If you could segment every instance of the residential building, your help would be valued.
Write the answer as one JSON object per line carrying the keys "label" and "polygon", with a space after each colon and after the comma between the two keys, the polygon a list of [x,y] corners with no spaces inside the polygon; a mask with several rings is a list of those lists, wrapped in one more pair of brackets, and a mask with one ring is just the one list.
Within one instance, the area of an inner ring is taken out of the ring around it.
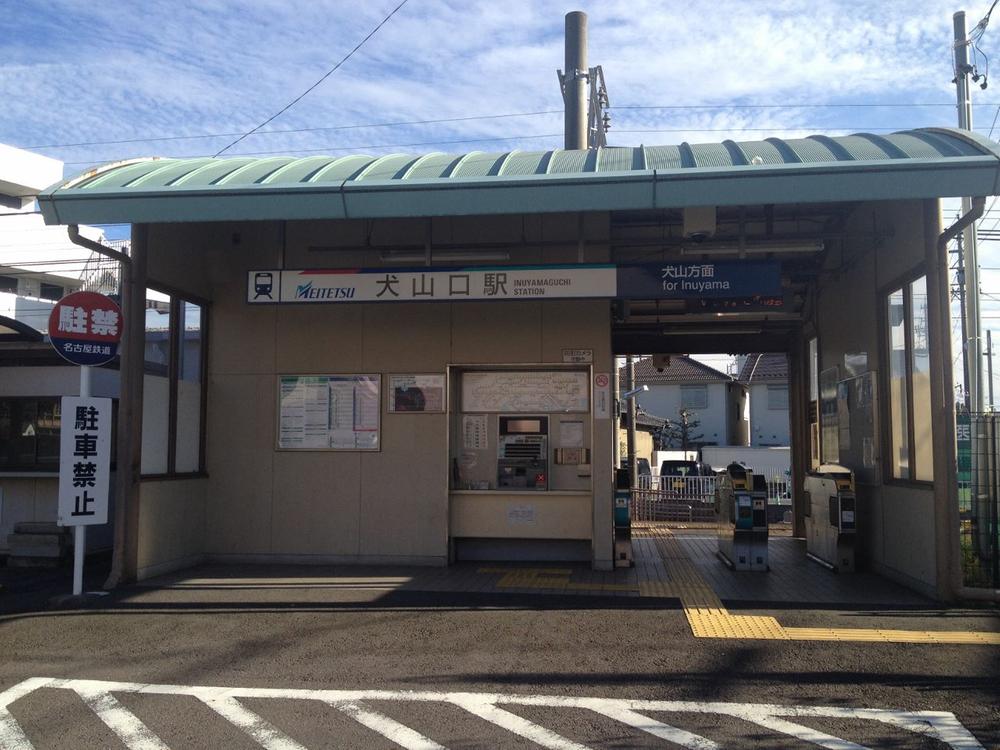
{"label": "residential building", "polygon": [[788,359],[785,353],[754,353],[740,356],[737,379],[746,389],[749,405],[749,444],[754,447],[790,446],[789,396],[788,383]]}
{"label": "residential building", "polygon": [[[745,388],[732,377],[687,355],[639,357],[635,363],[635,386],[647,385],[650,389],[637,395],[636,400],[639,407],[647,413],[659,416],[676,424],[680,422],[682,409],[688,413],[690,422],[699,423],[689,430],[690,449],[706,445],[747,445],[747,428],[744,416],[745,406]],[[625,388],[625,367],[620,367],[619,372],[621,387]],[[670,446],[679,449],[682,445]]]}

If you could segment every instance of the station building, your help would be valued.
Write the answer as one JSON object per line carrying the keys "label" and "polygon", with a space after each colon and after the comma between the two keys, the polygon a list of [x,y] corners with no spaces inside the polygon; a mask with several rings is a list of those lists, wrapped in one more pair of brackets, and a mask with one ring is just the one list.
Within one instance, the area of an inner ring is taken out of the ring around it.
{"label": "station building", "polygon": [[[893,134],[569,151],[293,158],[153,159],[101,167],[46,189],[38,200],[48,224],[132,223],[132,255],[125,274],[128,335],[123,347],[116,557],[124,578],[141,578],[203,561],[446,564],[457,559],[586,560],[599,570],[613,567],[614,355],[782,352],[788,354],[794,488],[814,463],[836,461],[855,470],[858,483],[858,528],[866,566],[940,599],[955,596],[960,581],[946,242],[974,219],[1000,178],[998,145],[968,132],[927,128]],[[170,298],[168,361],[145,367],[141,309],[148,289]],[[974,210],[949,228],[942,225],[940,198],[974,196]],[[801,534],[806,504],[795,501],[795,527]]]}

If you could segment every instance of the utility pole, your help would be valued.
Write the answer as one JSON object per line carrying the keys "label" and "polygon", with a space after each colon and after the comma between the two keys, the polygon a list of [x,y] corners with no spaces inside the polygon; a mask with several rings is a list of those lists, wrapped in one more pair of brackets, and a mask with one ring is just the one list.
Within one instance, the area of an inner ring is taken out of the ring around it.
{"label": "utility pole", "polygon": [[561,75],[564,100],[564,120],[565,148],[569,150],[581,150],[587,148],[587,112],[589,71],[587,57],[587,14],[581,11],[573,11],[565,15],[565,73]]}
{"label": "utility pole", "polygon": [[[983,358],[981,330],[979,274],[976,227],[974,222],[964,230],[965,268],[964,278],[967,300],[965,346],[970,347],[966,386],[970,410],[982,413],[984,405],[982,382],[982,362]],[[973,70],[969,62],[969,43],[964,10],[953,15],[955,81],[957,88],[958,125],[960,129],[972,131],[972,111],[969,75]],[[962,212],[966,215],[972,208],[972,197],[962,197]]]}
{"label": "utility pole", "polygon": [[633,392],[630,398],[627,398],[627,456],[630,484],[633,488],[637,486],[636,437],[636,400],[634,392],[635,386],[635,368],[633,355],[628,355],[626,367],[626,384],[627,392]]}
{"label": "utility pole", "polygon": [[588,44],[587,15],[580,11],[573,11],[565,15],[565,70],[556,70],[564,103],[564,147],[569,150],[582,150],[607,146],[606,134],[610,127],[610,116],[606,110],[610,105],[602,67],[588,67]]}
{"label": "utility pole", "polygon": [[956,243],[958,260],[956,273],[960,307],[963,372],[964,381],[963,396],[965,411],[970,412],[969,383],[970,378],[969,357],[969,343],[967,327],[966,305],[965,277],[963,235],[959,234],[956,238]]}
{"label": "utility pole", "polygon": [[987,370],[988,386],[989,408],[990,413],[994,411],[993,372],[993,354],[991,329],[987,329],[986,333],[987,351]]}

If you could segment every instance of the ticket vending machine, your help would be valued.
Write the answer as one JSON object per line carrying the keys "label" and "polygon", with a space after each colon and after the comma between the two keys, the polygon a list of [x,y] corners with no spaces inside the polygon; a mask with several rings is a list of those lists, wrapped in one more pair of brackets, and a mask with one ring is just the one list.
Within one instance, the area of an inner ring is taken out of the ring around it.
{"label": "ticket vending machine", "polygon": [[497,487],[503,489],[544,491],[548,489],[548,416],[499,416]]}
{"label": "ticket vending machine", "polygon": [[856,497],[854,476],[851,470],[839,465],[829,464],[819,466],[817,470],[809,473],[805,480],[804,490],[807,513],[805,520],[807,543],[807,555],[815,561],[837,572],[853,572],[856,568],[855,558],[856,544]]}
{"label": "ticket vending machine", "polygon": [[768,571],[768,554],[767,484],[765,476],[754,473],[743,464],[732,463],[716,478],[715,506],[717,519],[718,555],[723,562],[735,570]]}

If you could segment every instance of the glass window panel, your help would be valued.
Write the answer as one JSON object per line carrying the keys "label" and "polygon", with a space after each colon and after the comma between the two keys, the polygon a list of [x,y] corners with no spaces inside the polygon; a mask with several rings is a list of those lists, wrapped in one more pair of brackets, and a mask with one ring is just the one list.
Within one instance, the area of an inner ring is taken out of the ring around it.
{"label": "glass window panel", "polygon": [[708,405],[708,401],[707,386],[701,385],[699,386],[681,386],[681,404],[682,408],[691,409],[706,409]]}
{"label": "glass window panel", "polygon": [[787,386],[767,385],[768,410],[788,410],[788,390]]}
{"label": "glass window panel", "polygon": [[818,401],[819,397],[819,369],[818,340],[815,338],[811,338],[808,343],[810,372],[809,373],[809,397],[810,401]]}
{"label": "glass window panel", "polygon": [[910,478],[907,385],[906,316],[903,290],[900,289],[889,295],[887,302],[887,315],[889,335],[889,413],[891,448],[890,460],[893,478]]}
{"label": "glass window panel", "polygon": [[145,369],[147,373],[166,376],[169,368],[170,342],[169,338],[170,308],[170,296],[147,288],[146,295],[145,328],[145,345],[144,349]]}
{"label": "glass window panel", "polygon": [[178,370],[180,379],[199,383],[201,379],[202,339],[201,333],[202,323],[202,309],[200,305],[185,301],[181,301],[181,325],[179,359],[179,366]]}
{"label": "glass window panel", "polygon": [[202,339],[202,308],[194,303],[181,301],[181,322],[177,398],[176,461],[175,471],[180,472],[195,472],[200,470],[201,387]]}
{"label": "glass window panel", "polygon": [[911,308],[911,331],[912,351],[910,356],[912,385],[913,438],[914,442],[911,453],[913,459],[912,472],[913,478],[920,480],[933,481],[932,419],[928,330],[929,332],[928,301],[925,276],[910,284]]}
{"label": "glass window panel", "polygon": [[145,345],[144,349],[145,373],[143,388],[143,417],[141,471],[144,475],[168,473],[169,396],[170,324],[170,296],[147,288],[145,319]]}
{"label": "glass window panel", "polygon": [[29,398],[0,399],[0,470],[27,470],[58,471],[59,444],[60,402],[58,398],[33,399]]}

